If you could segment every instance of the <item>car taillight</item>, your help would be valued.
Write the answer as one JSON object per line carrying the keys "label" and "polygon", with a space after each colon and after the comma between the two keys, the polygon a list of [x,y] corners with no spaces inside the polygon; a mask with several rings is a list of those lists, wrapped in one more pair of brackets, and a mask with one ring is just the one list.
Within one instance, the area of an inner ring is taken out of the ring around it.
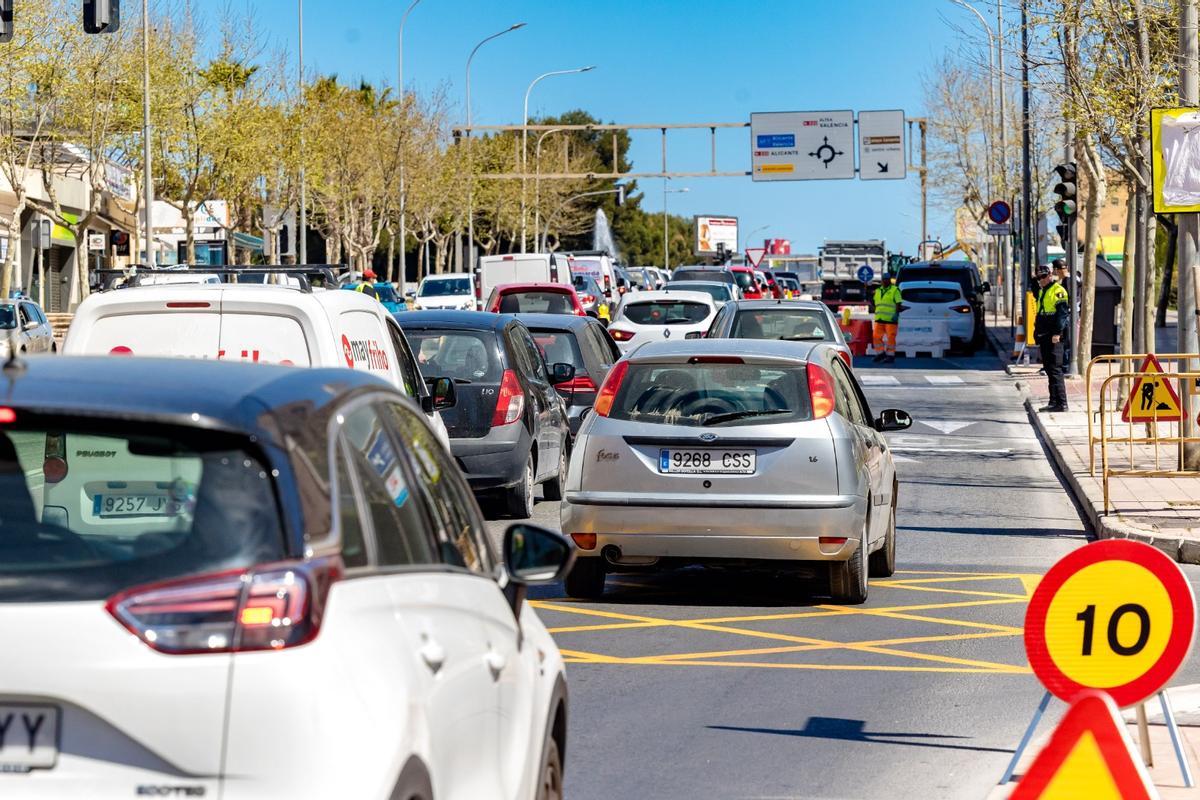
{"label": "car taillight", "polygon": [[635,334],[633,331],[629,331],[609,328],[609,332],[613,339],[619,342],[628,341],[634,338]]}
{"label": "car taillight", "polygon": [[621,361],[616,364],[604,381],[595,400],[593,408],[594,412],[607,418],[611,410],[615,397],[628,370],[628,361]]}
{"label": "car taillight", "polygon": [[845,363],[848,367],[852,368],[853,366],[852,358],[849,352],[839,350],[837,353]]}
{"label": "car taillight", "polygon": [[593,532],[587,533],[577,532],[571,534],[571,538],[579,549],[586,550],[594,550],[597,542],[597,534]]}
{"label": "car taillight", "polygon": [[524,408],[524,395],[515,371],[508,369],[503,374],[491,427],[497,427],[514,423],[521,418]]}
{"label": "car taillight", "polygon": [[586,305],[596,302],[595,296],[589,294],[585,294],[580,297],[582,303]]}
{"label": "car taillight", "polygon": [[555,388],[561,392],[592,392],[597,391],[597,387],[593,380],[588,376],[584,375],[580,375],[568,381],[556,385]]}
{"label": "car taillight", "polygon": [[964,304],[962,305],[958,305],[951,307],[951,311],[952,310],[959,313],[968,314],[972,312],[972,306]]}
{"label": "car taillight", "polygon": [[342,561],[335,557],[305,562],[274,564],[135,587],[112,596],[104,607],[120,623],[155,651],[171,655],[278,650],[311,642],[319,631],[331,584],[343,575]]}
{"label": "car taillight", "polygon": [[473,278],[476,301],[482,302],[482,292],[480,271],[476,271]]}
{"label": "car taillight", "polygon": [[814,419],[821,419],[827,417],[833,412],[835,405],[835,397],[833,379],[825,369],[817,364],[810,362],[807,366],[807,378],[809,387],[810,401]]}

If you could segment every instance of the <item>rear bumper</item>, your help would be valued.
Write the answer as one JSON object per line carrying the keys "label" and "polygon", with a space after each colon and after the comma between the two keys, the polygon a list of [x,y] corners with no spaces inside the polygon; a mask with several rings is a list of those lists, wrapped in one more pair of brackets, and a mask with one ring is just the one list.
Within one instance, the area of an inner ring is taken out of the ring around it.
{"label": "rear bumper", "polygon": [[532,448],[532,438],[521,421],[509,425],[493,428],[486,436],[478,438],[451,438],[450,449],[473,490],[482,491],[513,486],[522,479],[525,461]]}
{"label": "rear bumper", "polygon": [[[728,498],[704,505],[682,505],[679,498],[663,497],[650,499],[595,493],[568,493],[562,505],[561,522],[563,533],[596,533],[598,546],[593,550],[578,550],[578,557],[598,557],[609,544],[619,548],[623,558],[735,559],[821,561],[845,561],[855,552],[867,513],[867,498],[840,495],[799,500],[794,499]],[[819,537],[848,537],[841,545],[820,545]]]}

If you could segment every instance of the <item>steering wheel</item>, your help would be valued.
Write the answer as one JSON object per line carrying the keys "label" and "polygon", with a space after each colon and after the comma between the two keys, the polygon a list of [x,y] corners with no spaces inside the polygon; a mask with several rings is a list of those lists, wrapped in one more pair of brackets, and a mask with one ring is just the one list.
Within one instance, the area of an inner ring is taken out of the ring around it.
{"label": "steering wheel", "polygon": [[678,402],[680,413],[685,416],[698,416],[702,414],[718,414],[732,412],[738,410],[735,404],[723,398],[705,396],[700,390],[693,390],[682,396]]}

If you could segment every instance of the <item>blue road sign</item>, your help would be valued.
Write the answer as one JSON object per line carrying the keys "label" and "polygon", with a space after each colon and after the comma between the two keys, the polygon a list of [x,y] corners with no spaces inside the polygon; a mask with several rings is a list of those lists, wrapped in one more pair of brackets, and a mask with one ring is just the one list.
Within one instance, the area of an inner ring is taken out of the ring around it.
{"label": "blue road sign", "polygon": [[874,270],[868,265],[861,265],[857,272],[857,278],[864,284],[872,281],[874,277]]}
{"label": "blue road sign", "polygon": [[762,148],[791,148],[796,146],[795,138],[795,134],[761,134],[757,136],[757,147]]}
{"label": "blue road sign", "polygon": [[988,214],[991,221],[996,224],[1003,224],[1009,221],[1011,217],[1011,207],[1004,201],[995,201],[988,207]]}

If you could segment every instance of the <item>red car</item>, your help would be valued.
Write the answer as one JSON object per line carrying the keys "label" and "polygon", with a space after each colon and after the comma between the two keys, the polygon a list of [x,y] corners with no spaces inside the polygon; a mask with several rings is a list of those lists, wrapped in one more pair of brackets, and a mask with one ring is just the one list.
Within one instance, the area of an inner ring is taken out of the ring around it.
{"label": "red car", "polygon": [[541,313],[586,316],[586,312],[574,288],[570,285],[551,283],[500,284],[494,288],[483,310],[495,313]]}
{"label": "red car", "polygon": [[748,267],[740,266],[732,266],[730,269],[736,281],[738,287],[741,291],[744,299],[750,300],[765,299],[761,291],[759,282],[756,278],[754,270]]}

